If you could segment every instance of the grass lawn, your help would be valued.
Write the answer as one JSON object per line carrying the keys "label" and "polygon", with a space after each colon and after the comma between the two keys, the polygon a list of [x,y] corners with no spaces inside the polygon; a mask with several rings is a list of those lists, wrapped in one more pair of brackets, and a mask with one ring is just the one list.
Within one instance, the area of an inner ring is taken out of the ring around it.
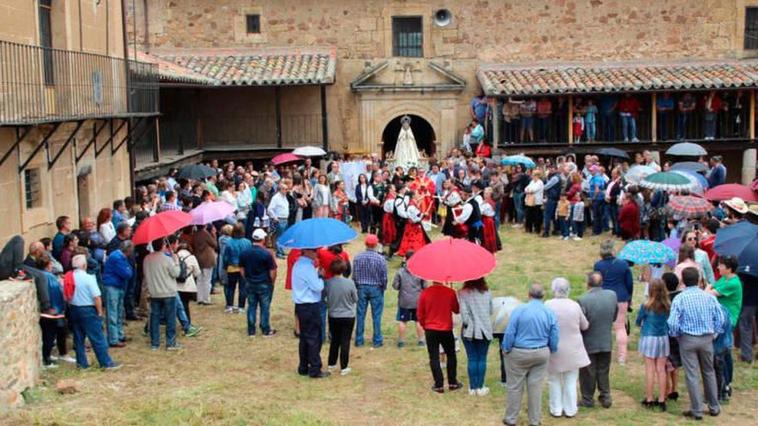
{"label": "grass lawn", "polygon": [[[486,381],[492,392],[488,397],[470,397],[465,389],[441,395],[430,392],[431,380],[426,349],[412,345],[397,350],[395,316],[397,296],[391,288],[386,294],[383,327],[385,346],[374,351],[368,347],[351,349],[351,375],[343,377],[337,375],[325,380],[313,380],[296,375],[297,343],[292,334],[293,308],[289,293],[283,289],[284,265],[282,261],[272,308],[272,324],[280,332],[275,338],[247,338],[245,315],[224,314],[223,295],[214,295],[214,306],[192,306],[193,321],[206,329],[194,339],[180,338],[185,350],[178,352],[150,351],[148,339],[141,334],[142,323],[130,322],[126,332],[133,339],[125,349],[110,350],[113,358],[126,365],[118,372],[78,371],[67,364],[44,374],[39,387],[28,392],[29,403],[23,408],[0,415],[0,424],[240,424],[393,424],[500,424],[504,409],[505,391],[500,387],[497,348],[491,347]],[[537,281],[547,285],[554,276],[565,276],[572,282],[572,298],[584,292],[584,279],[597,256],[600,239],[590,237],[580,242],[543,239],[503,226],[503,251],[499,253],[497,270],[487,279],[494,296],[512,295],[525,300],[528,282]],[[643,410],[638,403],[644,396],[644,363],[636,351],[639,329],[633,327],[627,364],[624,368],[613,362],[611,372],[613,408],[582,409],[573,420],[551,418],[548,413],[546,386],[543,407],[543,424],[684,424],[681,411],[689,407],[683,376],[680,372],[679,403],[671,403],[667,414]],[[758,368],[735,362],[734,396],[717,418],[706,417],[705,424],[755,424],[758,413]],[[70,395],[58,395],[53,386],[63,377],[76,380],[80,392]],[[461,349],[458,366],[459,378],[467,384],[465,352]],[[347,248],[353,254],[361,250],[362,242],[357,240]],[[635,291],[635,314],[641,300],[642,291]],[[391,261],[391,278],[400,260]],[[520,422],[526,424],[525,403]],[[367,326],[367,342],[370,342],[370,320]],[[409,341],[413,341],[413,327],[409,327]],[[327,346],[321,353],[326,365]]]}

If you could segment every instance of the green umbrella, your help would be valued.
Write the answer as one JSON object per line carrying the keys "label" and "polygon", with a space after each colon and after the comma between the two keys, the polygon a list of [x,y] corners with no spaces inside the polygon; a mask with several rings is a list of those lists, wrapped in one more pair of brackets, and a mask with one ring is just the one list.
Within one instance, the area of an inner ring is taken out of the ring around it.
{"label": "green umbrella", "polygon": [[658,172],[646,177],[641,181],[640,186],[651,189],[668,191],[672,192],[688,190],[692,189],[692,181],[686,177],[680,174],[671,172]]}

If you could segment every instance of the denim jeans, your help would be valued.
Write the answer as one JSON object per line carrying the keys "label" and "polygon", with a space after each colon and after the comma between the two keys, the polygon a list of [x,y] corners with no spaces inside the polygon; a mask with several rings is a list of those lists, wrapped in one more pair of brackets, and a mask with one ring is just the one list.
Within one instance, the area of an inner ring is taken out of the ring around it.
{"label": "denim jeans", "polygon": [[551,226],[555,221],[555,216],[557,205],[557,200],[552,200],[548,199],[545,203],[544,207],[543,226],[543,235],[549,235],[551,230]]}
{"label": "denim jeans", "polygon": [[569,220],[565,217],[559,217],[558,221],[560,229],[561,235],[563,237],[568,237],[569,235]]}
{"label": "denim jeans", "polygon": [[604,226],[603,227],[605,201],[601,199],[599,200],[592,200],[592,216],[593,234],[598,235],[602,233]]}
{"label": "denim jeans", "polygon": [[277,239],[276,242],[276,255],[279,257],[284,257],[285,255],[284,247],[279,244],[279,237],[281,237],[287,229],[287,222],[283,220],[279,220],[279,221],[275,223],[275,234]]}
{"label": "denim jeans", "polygon": [[321,321],[321,327],[322,345],[326,340],[328,335],[330,338],[331,336],[327,334],[328,316],[328,307],[326,299],[326,292],[324,291],[322,295],[322,299],[319,306]]}
{"label": "denim jeans", "polygon": [[239,283],[238,306],[240,309],[244,309],[246,304],[245,287],[239,271],[234,273],[227,273],[227,282],[224,288],[226,307],[229,308],[234,306],[234,295]]}
{"label": "denim jeans", "polygon": [[384,304],[384,293],[383,289],[377,286],[359,285],[357,288],[358,295],[357,312],[357,319],[355,341],[356,346],[362,346],[364,343],[365,319],[368,306],[370,303],[373,328],[373,335],[372,342],[374,346],[379,346],[383,344],[383,338],[381,328],[381,321]]}
{"label": "denim jeans", "polygon": [[111,345],[117,344],[125,337],[124,332],[125,304],[124,306],[126,290],[110,286],[104,286],[106,307],[107,335],[108,344]]}
{"label": "denim jeans", "polygon": [[129,281],[125,290],[123,306],[124,304],[125,313],[127,317],[134,317],[135,302],[139,300],[135,293],[137,287],[137,283],[136,274],[134,276]]}
{"label": "denim jeans", "polygon": [[248,301],[247,318],[247,331],[249,336],[256,335],[256,325],[257,309],[260,305],[260,328],[263,334],[267,334],[271,331],[270,324],[270,306],[272,301],[273,289],[273,285],[260,283],[258,284],[247,284],[246,292]]}
{"label": "denim jeans", "polygon": [[479,389],[483,387],[486,373],[487,361],[487,354],[490,341],[485,339],[465,339],[464,337],[463,342],[467,354],[468,362],[468,372],[470,384],[470,389]]}
{"label": "denim jeans", "polygon": [[584,221],[573,221],[573,225],[574,233],[575,233],[577,237],[582,238],[583,236],[585,225]]}
{"label": "denim jeans", "polygon": [[166,343],[167,347],[176,346],[176,314],[177,296],[164,298],[150,298],[150,322],[149,327],[150,333],[151,345],[154,349],[160,347],[160,324],[162,316],[166,321]]}
{"label": "denim jeans", "polygon": [[495,213],[495,221],[496,229],[499,229],[500,225],[500,219],[501,215],[500,213],[502,209],[502,200],[496,202]]}
{"label": "denim jeans", "polygon": [[611,112],[603,115],[603,137],[605,141],[615,141],[615,115]]}
{"label": "denim jeans", "polygon": [[549,133],[550,121],[550,116],[546,116],[548,117],[540,117],[538,118],[539,126],[539,140],[542,141],[546,141]]}
{"label": "denim jeans", "polygon": [[668,111],[662,111],[664,112],[658,111],[657,116],[658,139],[662,141],[666,141],[669,137],[668,133]]}
{"label": "denim jeans", "polygon": [[[606,204],[607,214],[610,218],[610,221],[612,225],[612,231],[614,235],[620,235],[620,227],[619,223],[618,218],[619,209],[617,204],[613,202]],[[607,225],[607,220],[604,220],[604,225]]]}
{"label": "denim jeans", "polygon": [[620,115],[622,123],[622,134],[625,141],[636,139],[636,120],[634,116],[630,115],[624,114]]}
{"label": "denim jeans", "polygon": [[515,211],[516,213],[516,222],[520,224],[524,222],[525,210],[524,211],[525,206],[524,204],[525,192],[514,192],[512,197]]}
{"label": "denim jeans", "polygon": [[114,364],[108,353],[108,345],[102,329],[102,318],[98,316],[94,306],[76,306],[70,305],[70,322],[73,332],[73,339],[76,356],[77,365],[81,368],[88,368],[89,365],[86,353],[85,342],[85,337],[89,339],[94,352],[101,368],[109,367]]}
{"label": "denim jeans", "polygon": [[681,140],[687,138],[686,129],[686,124],[690,117],[691,113],[689,112],[680,112],[677,116],[677,139]]}
{"label": "denim jeans", "polygon": [[712,112],[704,112],[704,133],[706,138],[714,138],[716,131],[716,113]]}
{"label": "denim jeans", "polygon": [[586,122],[585,120],[585,130],[586,136],[589,141],[594,141],[596,137],[596,122]]}
{"label": "denim jeans", "polygon": [[[180,324],[182,328],[185,332],[189,331],[191,323],[190,319],[185,310],[183,304],[179,295],[176,295],[176,317]],[[161,318],[164,320],[166,318]]]}

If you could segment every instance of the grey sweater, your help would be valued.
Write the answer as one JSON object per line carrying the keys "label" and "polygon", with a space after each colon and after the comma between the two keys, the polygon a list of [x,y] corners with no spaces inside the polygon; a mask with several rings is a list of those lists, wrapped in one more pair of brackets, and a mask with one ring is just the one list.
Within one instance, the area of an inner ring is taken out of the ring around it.
{"label": "grey sweater", "polygon": [[325,286],[327,307],[328,307],[328,316],[332,318],[354,318],[356,314],[356,303],[358,299],[357,290],[353,280],[341,276],[337,276],[328,280]]}
{"label": "grey sweater", "polygon": [[396,273],[392,286],[394,289],[399,291],[398,298],[398,307],[405,309],[416,309],[420,294],[426,286],[426,282],[422,279],[411,274],[404,264]]}
{"label": "grey sweater", "polygon": [[585,348],[588,354],[607,352],[611,352],[612,346],[612,327],[618,312],[617,298],[615,292],[598,287],[591,289],[578,299],[578,302],[589,323],[589,327],[582,332]]}
{"label": "grey sweater", "polygon": [[175,297],[177,293],[177,283],[176,279],[180,272],[180,265],[172,258],[161,252],[152,253],[145,257],[143,265],[144,277],[150,298],[162,298]]}

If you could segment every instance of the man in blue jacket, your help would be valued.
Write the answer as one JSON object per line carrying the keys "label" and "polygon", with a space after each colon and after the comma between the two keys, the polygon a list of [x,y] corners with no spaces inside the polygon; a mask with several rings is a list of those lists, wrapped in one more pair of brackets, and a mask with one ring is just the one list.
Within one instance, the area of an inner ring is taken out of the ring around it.
{"label": "man in blue jacket", "polygon": [[600,250],[601,260],[595,263],[593,270],[599,272],[602,276],[602,288],[616,293],[618,306],[618,312],[613,327],[615,331],[618,350],[619,364],[624,365],[627,354],[627,349],[628,333],[626,327],[626,320],[627,310],[633,294],[633,275],[628,263],[624,260],[615,257],[614,246],[614,240],[606,240],[601,243]]}
{"label": "man in blue jacket", "polygon": [[134,247],[131,241],[127,240],[121,243],[118,250],[110,252],[105,263],[103,274],[103,283],[107,310],[106,314],[107,324],[107,333],[108,343],[110,347],[124,347],[126,339],[124,332],[125,307],[124,300],[128,285],[132,278],[134,273],[131,263],[129,259],[133,256]]}

